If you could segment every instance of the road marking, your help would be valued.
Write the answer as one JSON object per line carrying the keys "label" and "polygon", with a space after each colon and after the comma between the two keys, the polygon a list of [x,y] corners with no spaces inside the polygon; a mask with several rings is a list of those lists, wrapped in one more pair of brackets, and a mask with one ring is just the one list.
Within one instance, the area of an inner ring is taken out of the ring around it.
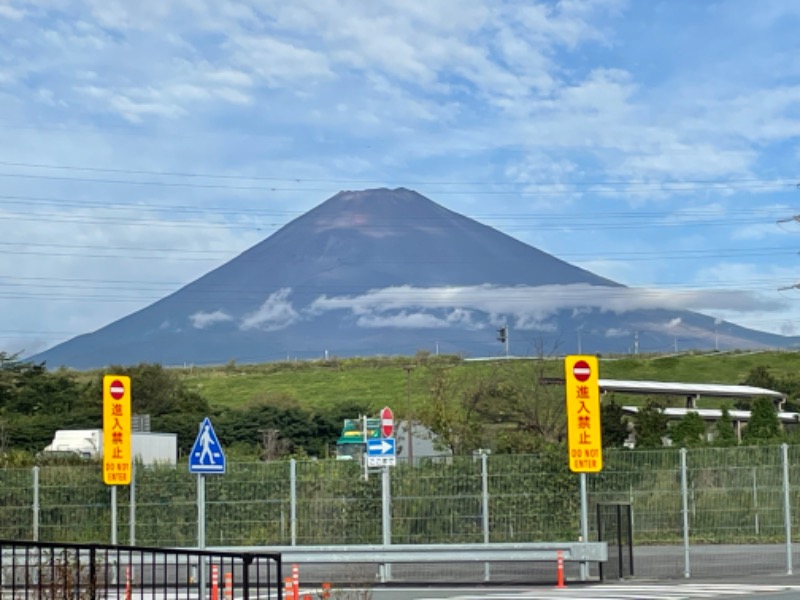
{"label": "road marking", "polygon": [[[480,595],[462,595],[448,597],[448,600],[657,600],[688,600],[750,594],[774,593],[796,590],[800,591],[800,586],[767,584],[742,584],[679,583],[675,584],[648,584],[571,586],[563,589],[543,589],[515,592],[506,591],[495,593],[488,592]],[[439,599],[419,597],[418,600],[443,600]]]}

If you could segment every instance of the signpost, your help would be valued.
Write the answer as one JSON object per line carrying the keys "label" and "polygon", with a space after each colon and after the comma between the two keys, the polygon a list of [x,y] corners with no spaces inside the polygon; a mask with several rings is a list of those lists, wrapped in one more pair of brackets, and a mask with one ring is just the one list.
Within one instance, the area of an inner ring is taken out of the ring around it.
{"label": "signpost", "polygon": [[[394,418],[392,410],[387,406],[382,409],[380,413],[382,439],[372,440],[367,440],[367,465],[373,467],[382,467],[382,538],[385,545],[391,545],[391,485],[389,467],[396,465],[396,441],[393,437],[394,433]],[[388,581],[391,577],[391,564],[381,565],[381,581]]]}
{"label": "signpost", "polygon": [[103,446],[102,450],[103,462],[103,482],[111,487],[111,516],[112,522],[111,543],[117,545],[117,485],[131,485],[132,476],[131,423],[131,378],[123,375],[105,375],[103,379]]}
{"label": "signpost", "polygon": [[[191,450],[189,457],[189,472],[198,475],[197,496],[198,520],[198,546],[201,550],[205,549],[206,542],[205,527],[206,516],[205,511],[205,475],[210,474],[224,474],[226,470],[226,461],[223,449],[208,417],[200,423],[198,435]],[[205,558],[203,558],[200,565],[199,582],[200,589],[204,591],[206,582],[205,563]]]}
{"label": "signpost", "polygon": [[[586,478],[586,473],[602,471],[602,448],[599,391],[599,370],[598,361],[595,356],[572,355],[565,357],[565,381],[568,434],[568,453],[569,466],[572,471],[580,474],[581,514],[581,541],[588,542],[588,496]],[[580,580],[586,580],[588,576],[588,563],[580,562]]]}

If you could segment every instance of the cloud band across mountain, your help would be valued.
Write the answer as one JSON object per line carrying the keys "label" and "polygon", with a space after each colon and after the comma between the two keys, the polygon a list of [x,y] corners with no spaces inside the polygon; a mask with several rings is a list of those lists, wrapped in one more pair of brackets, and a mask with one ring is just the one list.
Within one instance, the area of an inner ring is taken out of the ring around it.
{"label": "cloud band across mountain", "polygon": [[320,296],[305,307],[295,307],[291,300],[292,289],[284,288],[270,295],[256,310],[236,318],[222,311],[198,312],[189,317],[193,326],[200,329],[235,320],[241,330],[275,331],[331,311],[346,311],[355,317],[356,326],[367,328],[385,327],[403,329],[449,328],[453,327],[477,329],[512,317],[518,329],[546,330],[550,327],[546,321],[560,311],[571,310],[577,313],[593,310],[618,314],[639,310],[664,310],[722,311],[741,313],[782,309],[780,301],[762,298],[752,292],[729,290],[671,290],[570,284],[534,286],[505,286],[493,285],[432,287],[396,286],[373,290],[357,295]]}

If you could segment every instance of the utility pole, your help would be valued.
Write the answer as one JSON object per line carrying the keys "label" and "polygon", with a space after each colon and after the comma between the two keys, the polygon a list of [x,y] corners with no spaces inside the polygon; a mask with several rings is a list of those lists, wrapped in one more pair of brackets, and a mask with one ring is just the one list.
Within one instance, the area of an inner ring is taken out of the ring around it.
{"label": "utility pole", "polygon": [[413,413],[411,398],[410,375],[415,366],[411,365],[407,365],[403,367],[406,373],[406,385],[407,407],[407,419],[406,423],[407,431],[408,459],[409,465],[413,465],[413,423],[412,419]]}

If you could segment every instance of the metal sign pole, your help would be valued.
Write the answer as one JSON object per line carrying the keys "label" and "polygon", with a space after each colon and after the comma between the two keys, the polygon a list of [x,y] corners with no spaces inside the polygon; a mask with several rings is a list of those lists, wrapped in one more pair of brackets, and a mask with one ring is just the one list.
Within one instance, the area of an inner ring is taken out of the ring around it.
{"label": "metal sign pole", "polygon": [[[387,546],[391,544],[392,537],[391,532],[391,502],[390,479],[389,466],[384,466],[382,470],[382,543]],[[383,570],[380,582],[384,583],[391,580],[391,564],[383,564]]]}
{"label": "metal sign pole", "polygon": [[[581,505],[580,509],[581,529],[581,542],[585,544],[588,540],[588,504],[587,481],[586,473],[582,472],[580,475],[580,501]],[[588,578],[588,563],[585,561],[580,561],[580,580],[585,582]]]}
{"label": "metal sign pole", "polygon": [[[198,528],[198,548],[205,551],[206,545],[206,534],[205,527],[206,523],[205,488],[205,475],[198,473],[197,488]],[[200,597],[203,598],[205,593],[206,584],[205,561],[205,557],[201,556],[199,562],[199,574],[198,581],[199,583]]]}
{"label": "metal sign pole", "polygon": [[117,545],[117,486],[111,486],[111,545]]}

